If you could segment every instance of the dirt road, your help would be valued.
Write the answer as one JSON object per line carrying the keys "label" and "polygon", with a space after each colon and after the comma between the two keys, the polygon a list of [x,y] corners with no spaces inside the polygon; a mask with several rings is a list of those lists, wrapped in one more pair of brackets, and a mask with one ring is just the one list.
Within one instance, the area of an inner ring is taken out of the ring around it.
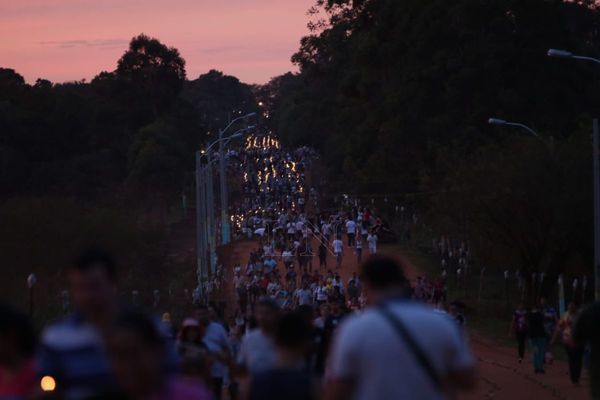
{"label": "dirt road", "polygon": [[[474,332],[469,332],[472,349],[478,361],[479,379],[479,385],[474,392],[460,398],[465,400],[486,399],[508,400],[531,399],[535,400],[550,399],[563,399],[586,400],[591,398],[587,389],[588,385],[587,374],[584,372],[581,386],[575,386],[570,383],[568,376],[568,365],[564,362],[558,361],[547,367],[547,375],[534,375],[529,352],[522,364],[517,363],[516,348],[510,348],[499,344]],[[225,252],[227,258],[223,260],[228,269],[227,276],[232,278],[233,274],[232,269],[236,262],[246,265],[250,252],[258,247],[258,241],[247,240],[230,244]],[[345,247],[345,252],[340,273],[345,283],[358,267],[357,260],[352,248]],[[408,277],[414,279],[419,273],[418,266],[413,265],[400,254],[395,254],[404,260]],[[233,284],[232,279],[228,279],[228,304],[234,304]],[[328,256],[328,266],[333,269],[336,264],[332,254]],[[314,266],[319,264],[315,257]],[[555,351],[564,351],[558,347]],[[369,252],[365,249],[365,255]],[[316,243],[313,248],[317,248]]]}

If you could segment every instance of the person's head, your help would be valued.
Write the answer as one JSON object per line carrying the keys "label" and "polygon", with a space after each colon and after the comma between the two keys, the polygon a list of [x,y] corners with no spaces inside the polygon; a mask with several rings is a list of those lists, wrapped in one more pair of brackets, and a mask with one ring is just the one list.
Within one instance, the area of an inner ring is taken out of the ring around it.
{"label": "person's head", "polygon": [[0,366],[4,367],[10,370],[17,368],[22,361],[33,356],[36,344],[36,337],[32,326],[29,320],[26,316],[7,305],[0,305]]}
{"label": "person's head", "polygon": [[111,333],[108,338],[108,351],[113,370],[119,386],[129,395],[133,398],[145,398],[156,391],[160,386],[164,377],[162,365],[165,348],[165,340],[157,325],[149,315],[136,311],[125,311],[117,317]]}
{"label": "person's head", "polygon": [[308,305],[299,305],[296,311],[301,316],[311,325],[314,318],[314,310],[312,306]]}
{"label": "person's head", "polygon": [[209,313],[208,308],[204,305],[198,305],[194,308],[193,312],[192,317],[198,321],[202,320],[206,320],[209,319]]}
{"label": "person's head", "polygon": [[325,303],[320,306],[320,311],[321,317],[325,318],[329,316],[331,313],[330,305]]}
{"label": "person's head", "polygon": [[179,340],[183,343],[197,343],[201,342],[206,330],[207,325],[207,321],[203,319],[198,320],[194,318],[187,318],[183,321]]}
{"label": "person's head", "polygon": [[569,313],[575,313],[577,311],[577,307],[576,303],[571,301],[568,305],[568,309]]}
{"label": "person's head", "polygon": [[341,307],[340,303],[336,301],[331,304],[331,314],[335,316],[339,316],[340,315],[342,310]]}
{"label": "person's head", "polygon": [[258,301],[255,312],[256,323],[260,329],[266,332],[273,332],[277,325],[279,314],[279,307],[275,301],[270,298],[265,296]]}
{"label": "person's head", "polygon": [[83,252],[75,262],[68,270],[68,279],[71,290],[73,302],[76,310],[80,312],[85,316],[92,319],[104,317],[109,312],[113,311],[116,301],[116,263],[113,257],[108,253],[101,250],[91,249]]}
{"label": "person's head", "polygon": [[404,274],[404,269],[402,263],[394,257],[381,254],[376,254],[369,257],[361,266],[361,280],[364,284],[365,293],[370,303],[374,303],[378,301],[383,297],[390,295],[404,294],[409,283]]}
{"label": "person's head", "polygon": [[303,358],[306,353],[310,349],[312,336],[312,326],[300,312],[290,312],[281,317],[277,326],[275,338],[278,349],[287,353],[295,355]]}
{"label": "person's head", "polygon": [[456,304],[454,303],[450,303],[448,306],[448,313],[452,315],[454,315],[458,314],[458,309]]}
{"label": "person's head", "polygon": [[546,298],[544,297],[542,297],[539,299],[539,303],[541,307],[545,307],[545,306],[547,303]]}

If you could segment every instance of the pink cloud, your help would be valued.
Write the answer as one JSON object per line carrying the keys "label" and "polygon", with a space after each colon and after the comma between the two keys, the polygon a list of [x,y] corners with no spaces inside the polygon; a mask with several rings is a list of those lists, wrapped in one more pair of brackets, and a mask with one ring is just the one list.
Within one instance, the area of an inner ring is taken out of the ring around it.
{"label": "pink cloud", "polygon": [[264,83],[271,77],[294,69],[289,57],[298,49],[300,38],[307,33],[307,10],[315,0],[51,0],[21,0],[8,3],[0,1],[0,36],[4,38],[0,43],[0,66],[14,68],[30,82],[42,77],[58,82],[69,80],[90,79],[102,70],[114,70],[117,61],[124,51],[130,38],[142,32],[158,38],[167,45],[177,47],[186,60],[188,76],[192,78],[213,68],[238,76],[243,82]]}

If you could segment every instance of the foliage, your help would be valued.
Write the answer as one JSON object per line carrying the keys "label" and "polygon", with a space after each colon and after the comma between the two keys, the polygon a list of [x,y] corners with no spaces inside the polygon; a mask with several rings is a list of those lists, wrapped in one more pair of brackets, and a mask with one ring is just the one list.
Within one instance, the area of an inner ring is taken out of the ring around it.
{"label": "foliage", "polygon": [[598,15],[596,10],[571,2],[536,0],[526,2],[510,0],[488,1],[463,0],[450,3],[439,0],[366,0],[362,1],[319,1],[316,5],[327,18],[319,30],[302,39],[300,49],[292,58],[301,71],[275,101],[274,126],[290,144],[302,142],[304,133],[308,132],[308,142],[317,145],[330,161],[336,175],[342,175],[344,181],[353,182],[353,189],[410,191],[422,185],[422,175],[437,174],[436,155],[445,151],[469,154],[497,134],[485,122],[494,115],[527,123],[548,134],[559,138],[570,134],[580,113],[598,107],[597,84],[592,83],[593,65],[548,59],[545,54],[549,47],[568,48],[578,52],[596,54]]}
{"label": "foliage", "polygon": [[[385,194],[419,192],[438,194],[421,200],[420,204],[432,217],[429,222],[437,232],[470,238],[479,258],[498,264],[513,263],[528,271],[563,271],[573,256],[590,266],[591,222],[591,184],[589,150],[590,116],[599,109],[597,66],[589,63],[547,58],[546,51],[553,46],[592,56],[600,54],[599,39],[600,11],[593,1],[500,0],[496,1],[461,0],[450,2],[439,0],[318,0],[312,9],[311,34],[303,38],[292,60],[301,68],[298,74],[279,77],[270,83],[276,95],[271,102],[274,127],[288,144],[311,144],[319,149],[330,172],[330,184],[337,192]],[[487,125],[489,116],[526,123],[546,137],[555,137],[555,149],[550,153],[541,142],[516,137],[527,133]]]}
{"label": "foliage", "polygon": [[107,249],[116,255],[120,261],[121,273],[119,277],[123,290],[133,287],[150,291],[153,287],[145,287],[150,281],[146,278],[150,274],[157,278],[165,271],[153,262],[157,256],[161,235],[155,228],[141,225],[130,211],[95,207],[83,207],[74,200],[47,197],[29,198],[18,197],[0,203],[0,251],[3,256],[3,267],[0,271],[0,279],[2,286],[0,293],[0,301],[9,301],[25,308],[27,301],[27,291],[26,280],[29,273],[35,273],[38,279],[36,288],[37,298],[48,302],[40,307],[39,320],[44,320],[59,313],[60,294],[65,288],[65,268],[70,265],[78,252],[89,246],[99,246]]}
{"label": "foliage", "polygon": [[11,69],[0,69],[0,198],[37,195],[71,196],[82,201],[97,204],[120,204],[124,200],[135,200],[141,208],[162,208],[164,214],[172,201],[191,185],[195,149],[200,148],[209,138],[207,132],[225,125],[228,111],[248,110],[255,105],[249,85],[241,84],[238,79],[213,70],[193,81],[186,81],[185,63],[177,50],[145,35],[133,38],[114,72],[101,72],[90,83],[78,82],[55,84],[39,78],[34,85],[26,84],[22,77]]}

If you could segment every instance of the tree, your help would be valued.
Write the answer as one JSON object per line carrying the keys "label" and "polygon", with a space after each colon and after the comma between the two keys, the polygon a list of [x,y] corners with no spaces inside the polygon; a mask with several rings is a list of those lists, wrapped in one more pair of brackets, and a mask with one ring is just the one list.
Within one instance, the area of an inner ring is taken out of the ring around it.
{"label": "tree", "polygon": [[178,50],[173,47],[168,47],[156,39],[143,34],[141,34],[131,39],[129,48],[119,60],[116,72],[117,77],[127,84],[127,89],[135,90],[132,94],[138,100],[147,99],[153,116],[157,117],[159,113],[169,108],[177,96],[186,77],[185,66],[185,61],[180,55]]}
{"label": "tree", "polygon": [[308,144],[315,144],[326,155],[333,173],[352,185],[346,189],[396,193],[424,189],[421,176],[439,173],[434,163],[439,148],[470,155],[497,133],[487,127],[486,120],[492,115],[519,120],[557,137],[569,136],[582,112],[594,110],[600,106],[596,94],[600,85],[589,78],[593,76],[593,66],[548,59],[545,54],[548,47],[555,46],[589,54],[599,53],[592,43],[598,43],[599,10],[581,2],[533,0],[526,2],[510,0],[488,2],[462,0],[450,3],[440,0],[376,0],[340,1],[317,1],[316,6],[326,18],[310,35],[302,39],[300,49],[291,59],[300,67],[299,83],[293,91],[281,91],[275,100],[275,128],[287,142],[296,143],[301,136],[298,127],[304,129]]}

